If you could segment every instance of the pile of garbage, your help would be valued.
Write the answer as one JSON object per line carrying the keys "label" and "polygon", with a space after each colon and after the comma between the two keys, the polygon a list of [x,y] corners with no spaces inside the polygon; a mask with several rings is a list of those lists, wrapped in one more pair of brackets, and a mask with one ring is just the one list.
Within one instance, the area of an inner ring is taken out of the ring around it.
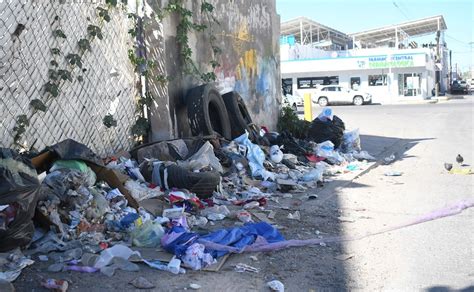
{"label": "pile of garbage", "polygon": [[[286,132],[278,133],[262,130],[259,139],[252,142],[247,131],[231,141],[214,137],[205,140],[201,137],[158,142],[102,159],[85,146],[72,140],[67,140],[47,148],[31,161],[9,149],[2,149],[0,159],[0,251],[9,251],[20,246],[28,256],[24,256],[19,249],[4,256],[0,270],[0,279],[14,281],[24,267],[33,263],[33,259],[50,262],[48,272],[73,271],[114,275],[115,270],[138,271],[141,263],[153,268],[177,274],[185,273],[186,269],[200,270],[208,268],[231,252],[243,251],[257,243],[261,245],[285,241],[276,226],[268,223],[274,216],[274,211],[264,209],[269,200],[277,200],[275,194],[292,193],[304,193],[335,175],[363,169],[373,157],[361,149],[359,130],[347,131],[342,121],[327,107],[311,124],[307,140],[298,140]],[[166,259],[146,258],[139,252],[140,248],[161,248],[171,256]],[[43,284],[67,289],[67,282],[58,283],[50,279]],[[233,228],[222,228],[219,224],[227,219],[237,222]],[[301,220],[299,212],[289,214],[287,218]]]}

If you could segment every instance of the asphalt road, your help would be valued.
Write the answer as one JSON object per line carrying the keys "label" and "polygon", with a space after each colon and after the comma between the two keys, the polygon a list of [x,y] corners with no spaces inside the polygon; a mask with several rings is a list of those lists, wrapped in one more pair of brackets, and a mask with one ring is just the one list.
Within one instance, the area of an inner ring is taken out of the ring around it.
{"label": "asphalt road", "polygon": [[[456,168],[455,156],[460,153],[464,158],[466,164],[474,165],[473,130],[473,95],[461,100],[453,100],[436,104],[369,106],[333,106],[333,112],[344,120],[348,129],[360,128],[363,147],[379,157],[395,152],[397,159],[392,165],[381,165],[348,185],[338,195],[339,205],[345,215],[355,221],[344,223],[342,227],[346,235],[357,235],[409,222],[419,216],[474,196],[474,175],[449,175],[443,166],[444,162],[454,163]],[[345,252],[354,256],[345,262],[347,288],[352,290],[377,291],[386,290],[407,291],[449,291],[443,289],[463,289],[474,292],[474,207],[457,215],[346,243],[344,247]],[[385,171],[403,171],[403,176],[395,177],[384,176]]]}

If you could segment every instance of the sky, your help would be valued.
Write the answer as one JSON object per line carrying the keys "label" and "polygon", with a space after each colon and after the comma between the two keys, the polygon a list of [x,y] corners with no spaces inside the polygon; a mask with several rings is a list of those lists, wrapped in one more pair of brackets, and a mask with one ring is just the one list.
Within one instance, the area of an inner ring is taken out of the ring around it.
{"label": "sky", "polygon": [[[462,71],[467,71],[474,63],[473,47],[474,43],[474,0],[354,0],[276,0],[277,10],[283,22],[300,16],[304,16],[322,24],[333,28],[345,33],[352,33],[437,15],[443,15],[447,26],[445,33],[445,40],[448,47],[452,52],[453,71],[456,63]],[[419,43],[435,42],[435,34],[415,40]]]}

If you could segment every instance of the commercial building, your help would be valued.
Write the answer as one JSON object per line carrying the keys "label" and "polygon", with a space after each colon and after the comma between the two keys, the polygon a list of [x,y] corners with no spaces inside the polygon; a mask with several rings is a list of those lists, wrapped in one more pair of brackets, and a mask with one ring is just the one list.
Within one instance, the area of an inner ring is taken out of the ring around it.
{"label": "commercial building", "polygon": [[[373,97],[373,102],[380,103],[392,103],[405,100],[427,99],[431,97],[438,81],[440,92],[446,92],[448,84],[448,55],[443,31],[447,29],[443,16],[437,16],[352,34],[346,34],[305,18],[300,18],[282,23],[280,44],[282,83],[284,93],[299,95],[305,92],[313,92],[319,85],[338,84],[344,87],[371,93]],[[433,34],[435,43],[427,44],[417,44],[412,38]]]}

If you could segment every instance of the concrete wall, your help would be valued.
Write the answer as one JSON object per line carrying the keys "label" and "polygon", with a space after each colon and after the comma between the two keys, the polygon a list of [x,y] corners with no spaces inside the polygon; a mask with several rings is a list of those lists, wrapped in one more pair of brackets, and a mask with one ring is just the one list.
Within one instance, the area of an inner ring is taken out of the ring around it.
{"label": "concrete wall", "polygon": [[[279,35],[280,19],[276,12],[275,0],[250,1],[240,0],[211,0],[211,4],[216,8],[214,14],[220,24],[213,24],[212,33],[216,38],[216,45],[221,48],[222,53],[217,60],[221,65],[213,71],[218,76],[215,85],[222,94],[234,90],[242,96],[253,119],[256,124],[265,125],[274,130],[276,126],[281,95],[281,83],[279,58]],[[164,7],[167,2],[147,0],[145,10],[147,24],[145,32],[148,57],[153,56],[159,63],[153,74],[166,74],[174,78],[165,86],[152,81],[153,77],[148,83],[156,102],[151,111],[152,134],[150,138],[154,141],[169,138],[190,136],[184,97],[188,89],[203,83],[191,77],[181,75],[181,63],[176,44],[176,33],[177,19],[167,16],[161,24],[155,20],[152,7]],[[209,42],[209,30],[199,33],[190,33],[189,43],[193,51],[193,58],[203,72],[210,71],[209,62],[212,58]],[[200,1],[187,1],[187,7],[194,12],[195,22],[200,22]]]}

